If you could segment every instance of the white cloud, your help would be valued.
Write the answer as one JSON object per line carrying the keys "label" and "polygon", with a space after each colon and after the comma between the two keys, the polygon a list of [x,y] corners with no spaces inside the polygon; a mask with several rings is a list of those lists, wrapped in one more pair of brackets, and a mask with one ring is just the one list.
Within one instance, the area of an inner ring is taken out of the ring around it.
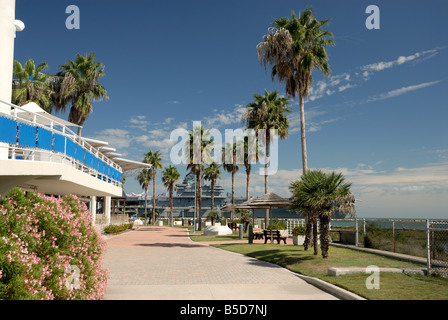
{"label": "white cloud", "polygon": [[137,115],[139,116],[134,116],[128,121],[133,124],[138,124],[138,125],[142,124],[146,124],[149,122],[146,120],[146,116],[142,115]]}
{"label": "white cloud", "polygon": [[181,104],[181,102],[176,100],[171,100],[167,102],[170,104]]}
{"label": "white cloud", "polygon": [[165,119],[164,123],[166,124],[170,124],[174,119],[175,118],[169,117]]}
{"label": "white cloud", "polygon": [[[327,96],[342,92],[350,88],[353,88],[357,86],[355,82],[364,82],[370,80],[373,75],[377,72],[399,66],[411,62],[417,63],[429,59],[438,54],[438,51],[446,47],[439,47],[434,49],[418,52],[408,56],[400,56],[394,60],[388,61],[382,61],[361,66],[356,71],[351,74],[347,72],[337,75],[333,75],[326,79],[320,80],[310,86],[309,95],[307,100],[312,102]],[[390,94],[400,95],[400,91],[392,92]]]}
{"label": "white cloud", "polygon": [[[307,110],[305,110],[305,123],[307,132],[316,132],[320,130],[326,124],[332,123],[341,119],[340,117],[332,118],[328,119],[318,120],[319,117],[326,114],[328,112],[322,110],[318,107],[314,107]],[[289,130],[289,134],[297,132],[300,132],[300,115],[299,111],[294,111],[288,115],[289,124],[290,126]]]}
{"label": "white cloud", "polygon": [[424,88],[431,86],[440,82],[441,81],[434,81],[432,82],[427,82],[415,85],[404,87],[397,89],[371,97],[366,100],[366,102],[370,102],[387,99],[390,98],[402,95],[406,93]]}
{"label": "white cloud", "polygon": [[233,110],[229,112],[228,110],[220,109],[213,109],[213,115],[204,117],[203,122],[204,127],[211,128],[218,128],[224,126],[234,126],[241,127],[242,124],[241,119],[242,115],[246,108],[240,104],[235,104]]}
{"label": "white cloud", "polygon": [[129,131],[122,129],[113,129],[109,128],[111,129],[105,129],[97,133],[93,138],[99,140],[108,142],[110,147],[117,148],[127,148],[129,147],[131,142],[130,140]]}
{"label": "white cloud", "polygon": [[437,49],[431,49],[433,50],[428,50],[420,52],[418,52],[412,55],[408,56],[400,56],[396,59],[391,61],[384,61],[366,65],[363,66],[359,69],[366,71],[381,71],[387,69],[412,61],[425,58],[431,57],[437,54],[438,53]]}
{"label": "white cloud", "polygon": [[343,85],[339,87],[338,86],[338,91],[341,92],[342,92],[350,88],[352,88],[356,86],[349,83],[348,83],[344,85]]}

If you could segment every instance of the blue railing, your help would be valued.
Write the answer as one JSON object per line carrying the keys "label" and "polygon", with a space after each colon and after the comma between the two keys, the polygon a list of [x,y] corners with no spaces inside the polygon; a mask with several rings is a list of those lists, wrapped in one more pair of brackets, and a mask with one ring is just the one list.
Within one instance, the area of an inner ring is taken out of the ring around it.
{"label": "blue railing", "polygon": [[[61,124],[62,132],[58,132],[54,127],[48,128],[37,123],[27,123],[29,121],[10,115],[0,113],[0,142],[8,144],[10,149],[15,150],[10,156],[11,159],[25,159],[21,156],[14,156],[17,150],[24,149],[34,151],[43,150],[52,154],[57,154],[67,158],[72,161],[81,168],[87,167],[89,174],[109,183],[114,182],[121,185],[123,176],[119,166],[100,152],[98,149],[92,147],[78,136],[74,134],[67,135],[65,130],[69,131],[71,130]],[[55,126],[60,125],[55,122]],[[42,115],[35,115],[39,117]]]}

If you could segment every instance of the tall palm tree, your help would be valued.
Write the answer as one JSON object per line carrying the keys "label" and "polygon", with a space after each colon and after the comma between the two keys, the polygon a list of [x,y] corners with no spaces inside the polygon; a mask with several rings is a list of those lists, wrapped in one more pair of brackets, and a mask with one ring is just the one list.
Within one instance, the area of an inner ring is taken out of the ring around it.
{"label": "tall palm tree", "polygon": [[146,226],[147,214],[147,195],[149,186],[152,179],[151,173],[151,169],[145,168],[146,169],[142,169],[137,176],[137,179],[140,185],[145,191],[145,224]]}
{"label": "tall palm tree", "polygon": [[155,178],[157,171],[157,169],[161,169],[163,167],[161,163],[162,160],[161,157],[160,151],[153,152],[150,148],[149,152],[144,155],[144,158],[142,162],[151,164],[151,169],[153,184],[153,197],[152,202],[153,200],[152,209],[152,217],[151,221],[153,225],[155,222],[155,207],[156,195]]}
{"label": "tall palm tree", "polygon": [[[354,213],[354,196],[350,191],[351,183],[347,183],[341,173],[338,174],[334,172],[329,173],[325,173],[319,170],[309,170],[303,174],[301,180],[291,182],[290,189],[293,195],[292,200],[292,208],[296,210],[319,218],[320,222],[320,238],[322,254],[322,258],[328,258],[329,238],[329,223],[334,214],[336,208],[347,213]],[[315,254],[317,254],[317,230],[315,230]]]}
{"label": "tall palm tree", "polygon": [[214,139],[210,139],[210,132],[202,126],[195,126],[189,133],[189,138],[186,142],[186,149],[190,151],[186,154],[188,162],[187,169],[196,175],[196,214],[198,226],[198,231],[202,230],[201,212],[202,198],[202,177],[204,170],[204,163],[206,164],[211,163],[211,152],[214,152],[209,147],[214,141]]}
{"label": "tall palm tree", "polygon": [[[226,172],[231,173],[232,179],[231,177],[232,185],[232,194],[231,198],[232,203],[231,220],[235,219],[234,218],[235,212],[234,205],[235,207],[235,180],[234,182],[235,173],[238,172],[239,168],[239,164],[237,162],[237,143],[227,143],[225,147],[222,148],[223,167]],[[231,150],[231,156],[232,154],[231,161],[226,161],[226,150]]]}
{"label": "tall palm tree", "polygon": [[[67,63],[63,64],[58,67],[62,70],[56,74],[59,78],[53,85],[54,89],[57,93],[53,101],[57,110],[65,111],[68,104],[71,104],[68,121],[76,124],[82,126],[90,114],[93,110],[92,101],[101,101],[103,98],[108,99],[106,90],[99,82],[100,78],[104,76],[104,64],[95,61],[95,53],[92,53],[84,55],[76,54],[76,60],[67,60]],[[78,126],[78,135],[81,135],[81,128]]]}
{"label": "tall palm tree", "polygon": [[53,105],[51,100],[53,92],[49,84],[52,77],[50,74],[43,73],[44,70],[48,68],[48,64],[44,62],[41,63],[36,66],[34,60],[30,59],[25,62],[24,68],[21,63],[14,59],[13,70],[14,77],[11,103],[21,106],[29,102],[35,102],[43,109],[49,113],[51,113]]}
{"label": "tall palm tree", "polygon": [[221,169],[220,171],[221,166],[215,162],[210,163],[206,169],[205,167],[204,174],[204,179],[210,181],[211,185],[211,210],[215,209],[214,208],[214,190],[217,179],[221,179]]}
{"label": "tall palm tree", "polygon": [[[243,150],[244,150],[243,161],[245,167],[246,175],[246,201],[249,201],[250,178],[252,163],[259,161],[259,156],[261,156],[262,152],[259,148],[258,140],[254,136],[250,135],[246,135],[243,140],[239,142],[242,146]],[[249,150],[252,148],[251,144],[253,144],[255,150]]]}
{"label": "tall palm tree", "polygon": [[257,52],[259,61],[265,66],[272,65],[271,77],[273,81],[276,77],[281,82],[286,83],[286,94],[294,99],[297,93],[299,95],[302,151],[302,162],[303,172],[307,171],[307,160],[305,126],[304,99],[308,96],[310,87],[312,82],[312,71],[315,69],[321,70],[325,75],[329,76],[331,70],[328,61],[328,56],[325,48],[329,45],[334,45],[333,37],[333,33],[320,29],[330,21],[328,20],[318,21],[313,15],[313,8],[309,7],[298,18],[292,10],[292,18],[283,17],[273,20],[273,28],[269,28],[269,33],[257,46]]}
{"label": "tall palm tree", "polygon": [[[278,91],[269,92],[265,90],[264,95],[253,94],[255,101],[247,104],[247,108],[243,114],[242,119],[248,129],[254,129],[256,130],[265,129],[266,135],[265,137],[258,137],[258,140],[265,141],[265,193],[268,193],[268,170],[271,136],[270,129],[276,129],[278,136],[282,139],[286,138],[288,134],[289,123],[287,113],[291,112],[288,98],[280,97]],[[269,210],[266,208],[265,217],[266,226],[269,218]]]}
{"label": "tall palm tree", "polygon": [[180,178],[180,174],[177,169],[177,168],[171,165],[163,170],[162,181],[163,182],[165,187],[169,190],[170,206],[170,225],[173,226],[173,191],[175,182]]}

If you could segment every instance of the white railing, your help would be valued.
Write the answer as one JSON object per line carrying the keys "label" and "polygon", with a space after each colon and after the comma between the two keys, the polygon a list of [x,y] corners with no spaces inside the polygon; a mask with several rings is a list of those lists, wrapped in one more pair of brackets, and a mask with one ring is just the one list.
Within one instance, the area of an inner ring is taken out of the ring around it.
{"label": "white railing", "polygon": [[292,231],[295,227],[300,226],[306,227],[305,226],[305,219],[296,219],[290,220],[292,219],[286,219],[287,227],[288,236],[292,236]]}
{"label": "white railing", "polygon": [[[32,161],[45,161],[50,162],[63,163],[91,175],[118,186],[122,185],[121,179],[123,172],[121,167],[86,141],[76,134],[64,124],[43,114],[37,113],[30,111],[21,110],[19,106],[0,100],[1,103],[12,108],[9,114],[4,112],[0,112],[0,116],[14,121],[18,124],[25,124],[33,127],[45,129],[52,133],[51,140],[45,142],[50,142],[51,150],[47,150],[36,147],[32,147],[20,145],[19,136],[19,129],[17,129],[15,143],[9,143],[5,146],[8,148],[8,158],[13,160],[18,159]],[[78,145],[84,152],[83,161],[68,154],[67,144],[68,140],[75,144],[75,153]],[[92,167],[94,158],[104,163],[114,170],[112,174],[103,172]],[[64,137],[64,148],[59,152],[55,151],[54,135],[59,135]],[[89,152],[92,157],[90,165],[86,164],[86,152]],[[26,113],[31,115],[32,120],[19,116],[19,112],[21,114]],[[38,141],[37,134],[35,141]],[[0,132],[4,129],[0,127]]]}

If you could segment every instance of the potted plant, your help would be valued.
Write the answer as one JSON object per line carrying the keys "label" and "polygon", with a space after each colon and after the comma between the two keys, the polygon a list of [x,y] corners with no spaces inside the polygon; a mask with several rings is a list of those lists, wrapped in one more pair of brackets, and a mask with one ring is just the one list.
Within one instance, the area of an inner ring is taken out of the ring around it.
{"label": "potted plant", "polygon": [[303,244],[303,243],[305,239],[305,232],[306,230],[304,226],[297,226],[292,229],[293,239],[293,244],[296,245]]}

